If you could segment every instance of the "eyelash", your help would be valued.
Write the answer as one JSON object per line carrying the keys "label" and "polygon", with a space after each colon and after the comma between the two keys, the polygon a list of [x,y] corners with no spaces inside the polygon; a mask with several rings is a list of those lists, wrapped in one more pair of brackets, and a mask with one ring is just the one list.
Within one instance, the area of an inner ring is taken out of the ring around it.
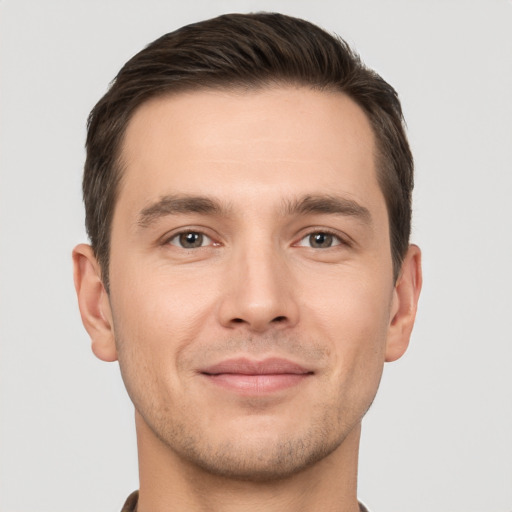
{"label": "eyelash", "polygon": [[[324,250],[333,248],[339,246],[350,246],[350,244],[345,238],[341,236],[337,233],[328,229],[313,229],[303,236],[294,246],[304,247],[308,247],[314,249]],[[315,235],[326,235],[333,238],[333,244],[328,247],[324,248],[317,248],[300,244],[303,240],[309,239]]]}
{"label": "eyelash", "polygon": [[[203,232],[199,230],[190,229],[188,230],[184,230],[174,234],[169,238],[165,239],[165,244],[172,245],[184,249],[191,250],[206,247],[210,245],[220,245],[220,244],[213,242],[212,238]],[[195,247],[185,247],[178,243],[171,243],[175,240],[180,241],[180,238],[187,235],[198,235],[202,238],[201,241],[202,243],[205,239],[210,242],[206,245],[202,245]]]}
{"label": "eyelash", "polygon": [[[339,235],[339,234],[327,229],[316,229],[310,231],[300,238],[298,242],[294,243],[293,246],[298,247],[309,247],[309,248],[322,250],[329,249],[342,245],[351,247],[351,245],[347,240]],[[191,230],[183,230],[173,235],[165,240],[165,245],[172,245],[183,249],[192,250],[207,247],[211,245],[216,246],[222,245],[219,243],[213,242],[212,238],[200,230],[189,229]],[[318,247],[313,247],[310,245],[303,245],[300,243],[309,238],[310,240],[313,235],[325,235],[333,238],[333,245],[324,248]],[[201,238],[201,245],[194,247],[185,247],[180,243],[180,238],[187,235],[199,235]],[[204,239],[210,242],[203,246]],[[173,241],[178,241],[178,243],[173,243]]]}

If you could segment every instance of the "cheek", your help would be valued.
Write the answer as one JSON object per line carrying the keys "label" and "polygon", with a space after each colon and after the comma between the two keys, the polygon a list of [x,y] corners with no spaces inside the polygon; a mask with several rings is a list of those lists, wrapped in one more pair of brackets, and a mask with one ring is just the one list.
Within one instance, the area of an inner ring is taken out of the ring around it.
{"label": "cheek", "polygon": [[187,279],[186,275],[174,276],[163,269],[153,269],[147,272],[140,268],[135,272],[130,273],[130,279],[122,278],[114,273],[111,276],[111,300],[119,362],[125,383],[131,395],[142,392],[142,388],[157,390],[173,389],[179,392],[181,385],[178,375],[180,356],[200,335],[211,318],[212,305],[214,301],[209,290],[200,287],[196,280]]}
{"label": "cheek", "polygon": [[318,287],[311,290],[304,317],[306,321],[320,330],[319,335],[322,339],[329,343],[334,380],[359,380],[362,387],[367,383],[369,387],[378,385],[384,361],[391,301],[391,292],[390,285],[376,279],[371,279],[355,272],[351,274],[347,272],[341,277],[331,282],[329,287]]}
{"label": "cheek", "polygon": [[135,339],[145,339],[147,348],[163,341],[166,346],[177,347],[183,341],[193,336],[195,330],[200,328],[202,319],[212,307],[212,292],[204,286],[207,282],[212,289],[211,282],[188,274],[184,269],[170,270],[162,264],[160,267],[136,268],[131,273],[119,278],[113,273],[111,279],[113,311],[121,321],[117,324],[122,324],[124,333]]}

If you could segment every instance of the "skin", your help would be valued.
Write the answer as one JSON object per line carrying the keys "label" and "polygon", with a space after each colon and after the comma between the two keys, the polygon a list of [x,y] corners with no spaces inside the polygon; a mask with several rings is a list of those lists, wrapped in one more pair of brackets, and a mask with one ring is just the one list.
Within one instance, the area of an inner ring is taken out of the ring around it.
{"label": "skin", "polygon": [[[128,125],[122,151],[123,177],[112,223],[109,295],[102,285],[100,268],[89,245],[81,244],[74,249],[75,280],[83,322],[91,337],[94,354],[105,361],[119,360],[125,385],[135,406],[140,468],[139,512],[157,511],[310,510],[356,512],[357,459],[361,420],[375,396],[385,362],[397,359],[407,349],[421,286],[420,250],[410,245],[399,279],[394,282],[386,204],[376,178],[374,136],[364,112],[342,93],[321,92],[299,87],[278,87],[252,91],[194,91],[148,101],[140,107]],[[217,363],[239,357],[258,362],[278,357],[301,366],[307,372],[287,385],[267,388],[264,380],[237,376],[224,387],[203,371]],[[184,247],[191,239],[197,246]]]}

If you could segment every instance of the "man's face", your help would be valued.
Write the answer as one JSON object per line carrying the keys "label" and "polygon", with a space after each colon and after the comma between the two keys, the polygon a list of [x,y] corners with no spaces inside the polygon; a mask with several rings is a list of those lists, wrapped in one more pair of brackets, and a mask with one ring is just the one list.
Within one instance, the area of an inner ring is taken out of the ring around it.
{"label": "man's face", "polygon": [[122,148],[123,174],[112,225],[110,267],[110,313],[123,379],[136,408],[139,422],[150,434],[159,438],[174,456],[216,473],[247,478],[262,478],[291,474],[336,451],[347,436],[355,430],[374,397],[381,375],[397,300],[394,285],[386,204],[376,177],[374,138],[368,120],[360,108],[343,94],[312,91],[306,88],[278,87],[248,92],[196,91],[152,100],[141,106],[129,123]]}

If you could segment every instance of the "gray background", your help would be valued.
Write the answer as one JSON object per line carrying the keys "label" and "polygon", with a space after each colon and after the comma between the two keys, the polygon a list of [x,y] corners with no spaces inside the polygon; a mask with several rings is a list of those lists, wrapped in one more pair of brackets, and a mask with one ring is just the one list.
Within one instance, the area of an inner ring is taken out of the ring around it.
{"label": "gray background", "polygon": [[379,395],[365,422],[361,450],[359,495],[376,512],[512,512],[512,168],[512,2],[503,0],[228,1],[51,1],[5,0],[0,3],[1,98],[0,259],[0,512],[65,512],[118,511],[127,494],[137,487],[136,454],[132,407],[125,394],[116,365],[95,360],[80,321],[71,278],[71,248],[85,239],[80,189],[86,116],[120,66],[146,43],[183,24],[229,11],[277,10],[308,19],[342,35],[359,50],[364,60],[397,88],[402,99],[417,167],[413,240],[424,250],[425,285],[410,350],[401,361],[387,365]]}

